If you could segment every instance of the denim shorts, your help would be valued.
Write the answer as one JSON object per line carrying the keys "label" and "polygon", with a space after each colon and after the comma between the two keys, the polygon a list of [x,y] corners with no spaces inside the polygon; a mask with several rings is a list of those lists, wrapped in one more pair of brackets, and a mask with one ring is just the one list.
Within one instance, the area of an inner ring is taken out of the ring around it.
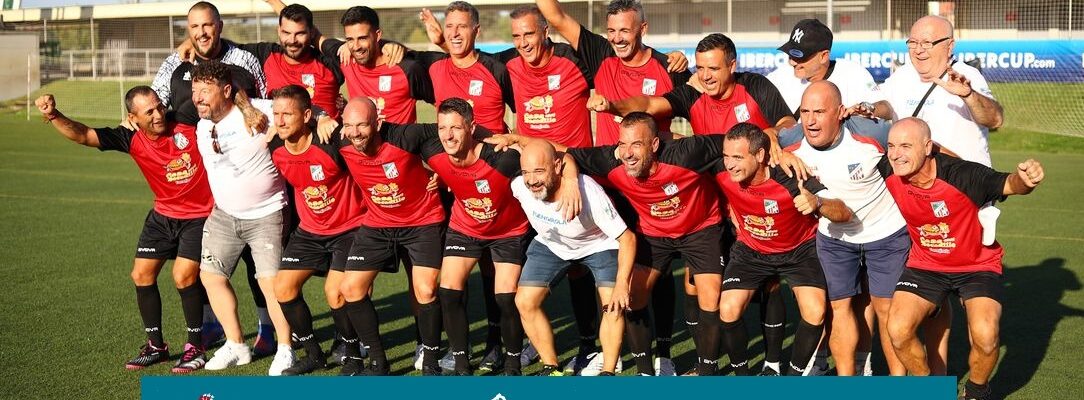
{"label": "denim shorts", "polygon": [[276,211],[264,217],[253,219],[238,219],[215,207],[204,224],[200,270],[230,277],[235,270],[239,256],[246,245],[250,246],[255,265],[255,275],[256,279],[274,277],[279,269],[283,247],[283,211]]}
{"label": "denim shorts", "polygon": [[606,250],[592,254],[577,260],[564,260],[557,256],[546,246],[535,240],[531,240],[527,252],[527,260],[523,266],[519,281],[519,286],[538,287],[554,287],[563,277],[571,265],[576,264],[587,267],[591,272],[598,287],[613,287],[616,283],[618,250]]}

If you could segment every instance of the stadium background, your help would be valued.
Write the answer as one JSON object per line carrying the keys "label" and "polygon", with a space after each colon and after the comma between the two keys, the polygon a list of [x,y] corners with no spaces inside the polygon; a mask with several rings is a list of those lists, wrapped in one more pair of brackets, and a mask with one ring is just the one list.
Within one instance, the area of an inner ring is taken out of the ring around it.
{"label": "stadium background", "polygon": [[[143,179],[124,154],[101,155],[66,142],[38,120],[31,103],[42,92],[55,94],[62,112],[93,125],[113,125],[123,116],[122,93],[134,85],[147,84],[173,46],[185,37],[185,13],[192,2],[147,3],[37,9],[19,8],[18,0],[6,0],[0,30],[0,172],[0,244],[0,314],[0,398],[132,398],[138,394],[138,376],[118,368],[142,340],[128,276],[133,242],[151,198]],[[1012,398],[1062,398],[1084,389],[1076,374],[1084,348],[1084,299],[1079,278],[1084,273],[1082,211],[1074,206],[1084,189],[1076,171],[1084,162],[1084,95],[1080,24],[1084,1],[1045,1],[1023,0],[965,1],[832,0],[831,22],[839,48],[900,53],[912,21],[933,12],[954,20],[959,49],[972,45],[1003,47],[1005,51],[1037,47],[1061,53],[1055,67],[994,69],[993,90],[1006,111],[1006,125],[990,136],[996,168],[1009,169],[1027,156],[1042,160],[1049,170],[1048,182],[1035,195],[1006,203],[999,238],[1007,249],[1003,357],[994,380],[996,390]],[[741,69],[763,70],[796,21],[811,17],[829,21],[826,1],[644,0],[649,23],[648,44],[667,49],[691,49],[705,32],[725,32],[738,42]],[[406,373],[413,344],[402,276],[384,276],[376,298],[396,373]],[[262,1],[216,1],[226,22],[223,37],[241,42],[276,41],[276,18]],[[384,37],[418,49],[428,47],[416,13],[423,6],[441,12],[446,1],[406,0],[370,5],[380,10]],[[497,49],[509,47],[508,13],[521,2],[475,1],[481,12],[480,47]],[[561,2],[568,12],[596,32],[604,32],[606,0]],[[570,350],[575,338],[563,285],[549,304],[560,344]],[[340,1],[304,1],[315,13],[317,26],[327,35],[342,35],[338,20],[345,6]],[[168,272],[161,277],[167,339],[180,343],[180,316]],[[965,329],[957,317],[949,372],[963,374],[967,369]],[[322,336],[330,337],[330,320],[318,284],[309,284],[307,292]],[[687,333],[679,334],[675,348],[679,365],[690,366],[694,357]],[[247,332],[254,325],[245,282],[236,280]],[[265,374],[269,359],[227,373]],[[472,337],[479,343],[484,322],[473,314]],[[473,310],[480,309],[479,282],[471,281]],[[431,107],[421,107],[420,119],[432,121]],[[168,368],[153,368],[148,374],[168,374]]]}

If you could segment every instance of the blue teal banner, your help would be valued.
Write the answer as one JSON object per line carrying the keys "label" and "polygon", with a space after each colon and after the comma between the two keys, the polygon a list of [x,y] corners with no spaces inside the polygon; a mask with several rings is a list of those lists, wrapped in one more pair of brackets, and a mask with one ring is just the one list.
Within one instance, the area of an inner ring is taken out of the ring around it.
{"label": "blue teal banner", "polygon": [[[980,59],[982,71],[989,82],[1084,82],[1084,40],[964,40],[956,42],[955,53],[958,60],[965,61]],[[838,41],[833,44],[832,59],[844,58],[855,62],[867,68],[878,82],[884,81],[891,73],[892,64],[897,60],[907,61],[908,55],[904,39],[888,41]],[[739,70],[766,74],[787,61],[787,56],[772,46],[745,46],[738,43]],[[662,52],[677,50],[682,51],[690,58],[690,65],[695,64],[693,59],[695,43],[684,45],[656,47]],[[499,51],[511,46],[506,44],[478,44],[484,51]]]}
{"label": "blue teal banner", "polygon": [[891,400],[896,399],[953,400],[957,398],[956,377],[646,377],[398,377],[245,377],[150,376],[141,378],[143,400],[232,400],[249,399],[272,400],[296,400],[354,398],[397,400],[431,399],[442,400],[650,399],[781,398],[830,398],[834,400]]}

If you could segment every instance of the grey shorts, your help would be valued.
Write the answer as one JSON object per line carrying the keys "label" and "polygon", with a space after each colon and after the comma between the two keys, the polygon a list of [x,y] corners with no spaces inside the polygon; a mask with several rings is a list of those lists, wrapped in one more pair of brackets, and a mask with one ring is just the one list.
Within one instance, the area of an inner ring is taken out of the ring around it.
{"label": "grey shorts", "polygon": [[215,207],[204,225],[200,269],[204,271],[230,277],[235,270],[239,256],[246,245],[250,246],[255,265],[255,275],[257,279],[275,276],[279,268],[283,247],[283,211],[276,211],[267,216],[255,219],[238,219]]}

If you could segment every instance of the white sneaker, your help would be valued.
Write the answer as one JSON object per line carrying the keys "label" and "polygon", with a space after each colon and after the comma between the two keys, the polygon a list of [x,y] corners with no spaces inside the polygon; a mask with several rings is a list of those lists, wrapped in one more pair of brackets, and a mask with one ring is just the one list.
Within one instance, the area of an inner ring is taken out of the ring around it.
{"label": "white sneaker", "polygon": [[208,361],[204,367],[207,370],[222,370],[232,366],[238,366],[250,363],[252,358],[250,347],[243,343],[232,343],[228,342],[217,350],[212,358]]}
{"label": "white sneaker", "polygon": [[455,361],[451,351],[449,350],[438,362],[439,367],[445,372],[455,371]]}
{"label": "white sneaker", "polygon": [[[603,365],[603,356],[601,352],[595,352],[588,355],[588,363],[579,373],[580,376],[597,376],[601,373]],[[623,363],[620,357],[618,358],[615,369],[615,374],[620,374],[623,370]]]}
{"label": "white sneaker", "polygon": [[415,370],[421,370],[423,365],[424,359],[424,353],[422,345],[418,344],[416,346],[413,358],[413,365]]}
{"label": "white sneaker", "polygon": [[296,360],[293,350],[290,345],[282,345],[280,344],[268,371],[269,376],[282,376],[282,371],[293,366]]}
{"label": "white sneaker", "polygon": [[654,368],[657,376],[677,376],[675,366],[672,360],[668,358],[659,357],[654,359]]}

